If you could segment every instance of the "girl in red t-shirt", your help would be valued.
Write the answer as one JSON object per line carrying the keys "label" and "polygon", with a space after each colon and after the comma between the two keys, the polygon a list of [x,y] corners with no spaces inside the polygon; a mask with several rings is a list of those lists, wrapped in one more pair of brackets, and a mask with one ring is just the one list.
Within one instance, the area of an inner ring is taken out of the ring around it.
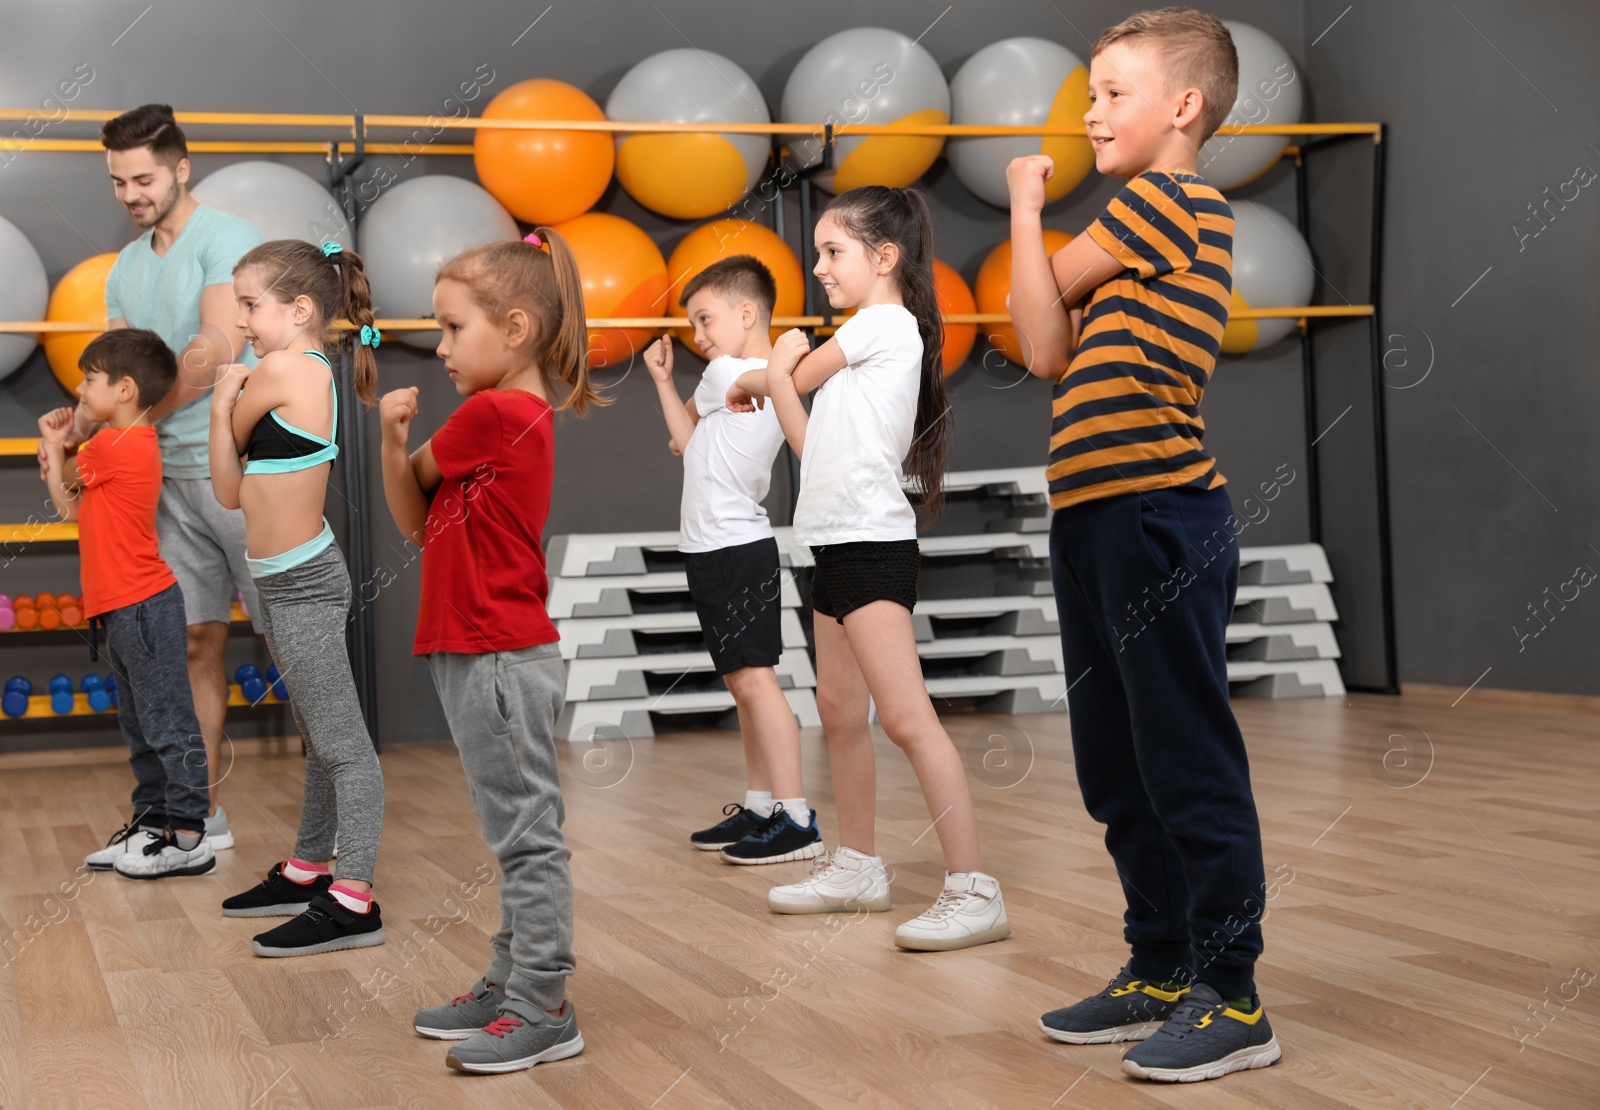
{"label": "girl in red t-shirt", "polygon": [[465,771],[487,844],[500,863],[502,919],[487,972],[467,994],[417,1013],[413,1027],[424,1036],[461,1041],[447,1056],[448,1067],[468,1072],[504,1072],[578,1054],[584,1046],[564,985],[572,970],[573,894],[561,824],[564,814],[553,728],[564,701],[565,677],[556,631],[545,611],[548,586],[541,543],[553,481],[553,412],[605,403],[589,380],[583,291],[574,258],[561,236],[543,227],[522,242],[495,242],[469,249],[440,268],[433,299],[446,373],[465,400],[431,439],[409,452],[409,427],[418,410],[416,386],[389,392],[380,399],[385,500],[403,536],[422,549],[421,595],[414,653],[426,657]]}

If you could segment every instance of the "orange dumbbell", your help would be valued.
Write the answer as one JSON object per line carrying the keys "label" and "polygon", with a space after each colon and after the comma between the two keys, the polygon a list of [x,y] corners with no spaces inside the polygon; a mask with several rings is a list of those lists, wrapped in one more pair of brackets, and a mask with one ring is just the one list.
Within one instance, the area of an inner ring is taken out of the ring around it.
{"label": "orange dumbbell", "polygon": [[20,630],[32,630],[39,626],[39,613],[32,607],[15,609],[16,627]]}
{"label": "orange dumbbell", "polygon": [[84,624],[85,620],[79,599],[69,594],[62,594],[57,597],[57,609],[61,615],[63,627],[75,628]]}
{"label": "orange dumbbell", "polygon": [[42,591],[35,595],[34,600],[37,609],[42,610],[55,607],[57,598],[53,593]]}

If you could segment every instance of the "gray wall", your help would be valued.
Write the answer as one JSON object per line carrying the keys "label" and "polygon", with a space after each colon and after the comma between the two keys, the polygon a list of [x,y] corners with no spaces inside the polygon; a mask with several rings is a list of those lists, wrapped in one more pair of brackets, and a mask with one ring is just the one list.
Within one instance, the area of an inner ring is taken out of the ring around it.
{"label": "gray wall", "polygon": [[[1465,684],[1502,655],[1489,683],[1594,693],[1595,622],[1578,602],[1520,658],[1507,628],[1545,584],[1559,585],[1583,555],[1595,464],[1570,450],[1563,468],[1541,444],[1578,439],[1579,414],[1593,412],[1594,317],[1561,310],[1592,299],[1595,206],[1586,195],[1519,256],[1507,226],[1544,185],[1564,181],[1584,153],[1581,113],[1596,102],[1594,72],[1577,54],[1589,36],[1564,32],[1580,5],[1546,5],[1548,16],[1506,29],[1510,54],[1564,110],[1543,119],[1544,105],[1444,3],[1418,4],[1408,16],[1351,12],[1315,48],[1308,45],[1343,5],[1238,0],[1212,7],[1274,34],[1308,69],[1313,119],[1384,119],[1393,123],[1385,330],[1432,335],[1441,364],[1421,387],[1390,393],[1404,678]],[[602,102],[634,61],[688,41],[735,59],[755,77],[775,111],[788,73],[808,45],[840,28],[879,24],[917,35],[950,75],[977,47],[1014,34],[1049,36],[1087,56],[1089,38],[1133,8],[1128,3],[964,3],[945,13],[945,3],[763,5],[612,0],[555,4],[515,46],[511,44],[546,6],[490,2],[449,10],[418,1],[230,6],[180,0],[154,7],[128,30],[139,6],[11,0],[0,105],[31,108],[82,64],[96,75],[74,107],[123,107],[163,99],[181,110],[440,113],[456,86],[486,64],[496,73],[491,92],[532,75],[567,79]],[[551,532],[675,527],[680,478],[643,372],[610,371],[617,403],[584,420],[561,420]],[[1238,501],[1285,463],[1305,474],[1298,345],[1289,340],[1264,353],[1223,363],[1207,395],[1208,437]],[[21,227],[44,256],[52,281],[89,254],[119,248],[132,234],[95,154],[29,152],[0,167],[0,213]],[[1048,389],[982,363],[983,343],[951,382],[957,420],[952,467],[1042,466],[1048,432]],[[375,599],[385,741],[442,737],[446,731],[423,667],[409,657],[418,581],[372,487],[374,549],[399,577]],[[988,250],[1008,233],[1005,214],[972,198],[940,161],[927,178],[942,256],[971,281]],[[1336,169],[1316,193],[1319,265],[1341,289],[1364,264],[1338,206],[1366,185],[1345,186]],[[380,352],[383,387],[422,386],[421,428],[437,427],[457,403],[436,359],[394,344]],[[0,387],[0,435],[29,435],[36,414],[63,398],[39,355]],[[1306,539],[1306,483],[1297,481],[1243,537],[1248,544]],[[26,593],[71,575],[71,554],[21,557],[0,569],[0,591]],[[1080,231],[1114,190],[1114,182],[1091,180],[1046,213],[1048,225]],[[646,214],[614,185],[599,206],[640,223],[667,252],[691,226]],[[0,517],[24,519],[42,495],[26,468],[5,463]],[[1488,359],[1528,332],[1501,324],[1504,297],[1528,299],[1519,321],[1539,320],[1536,358]],[[1282,165],[1235,193],[1293,213],[1292,174]],[[1319,357],[1325,378],[1365,380],[1365,348],[1337,343]],[[1562,509],[1554,514],[1449,407],[1452,400]],[[472,173],[468,158],[387,159],[401,179],[420,173]],[[1546,386],[1500,400],[1504,361]],[[1444,305],[1490,262],[1497,268],[1449,320]],[[1450,81],[1443,72],[1471,52],[1471,82]],[[94,128],[59,123],[46,137],[90,137]],[[197,180],[234,157],[196,155]],[[790,492],[780,473],[771,502],[782,515]],[[223,129],[194,127],[191,138],[240,137]],[[691,390],[698,367],[686,358],[680,389]],[[280,159],[319,175],[317,158]],[[330,517],[340,527],[342,498],[330,496]],[[238,721],[241,734],[277,723]],[[791,206],[787,226],[795,243],[799,213]],[[245,659],[254,645],[244,636],[234,650]],[[1509,142],[1527,157],[1496,155]]]}

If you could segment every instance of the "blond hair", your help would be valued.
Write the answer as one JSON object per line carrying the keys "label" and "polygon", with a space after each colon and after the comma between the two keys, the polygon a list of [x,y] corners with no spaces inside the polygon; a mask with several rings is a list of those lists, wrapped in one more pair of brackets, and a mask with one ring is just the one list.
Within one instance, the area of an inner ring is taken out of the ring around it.
{"label": "blond hair", "polygon": [[1192,86],[1200,91],[1203,99],[1202,142],[1211,138],[1233,109],[1238,87],[1238,56],[1230,33],[1221,20],[1208,13],[1184,6],[1138,12],[1102,32],[1091,53],[1097,55],[1114,43],[1127,41],[1132,45],[1147,43],[1158,52],[1167,92]]}

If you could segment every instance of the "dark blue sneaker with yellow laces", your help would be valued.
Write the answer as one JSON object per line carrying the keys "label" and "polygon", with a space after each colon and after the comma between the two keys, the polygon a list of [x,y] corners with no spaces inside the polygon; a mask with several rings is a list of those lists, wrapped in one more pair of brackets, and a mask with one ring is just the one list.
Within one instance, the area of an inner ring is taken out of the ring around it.
{"label": "dark blue sneaker with yellow laces", "polygon": [[1146,1039],[1155,1033],[1173,1012],[1188,989],[1164,990],[1133,976],[1131,962],[1124,966],[1103,991],[1073,1005],[1046,1013],[1040,1020],[1040,1029],[1054,1040],[1074,1044],[1103,1044]]}
{"label": "dark blue sneaker with yellow laces", "polygon": [[721,853],[724,862],[742,865],[758,865],[811,859],[821,855],[824,849],[814,810],[809,813],[810,820],[806,826],[799,826],[779,802],[771,815],[755,833],[723,849]]}
{"label": "dark blue sneaker with yellow laces", "polygon": [[758,831],[767,819],[755,811],[734,802],[724,806],[725,820],[710,828],[692,833],[690,837],[691,844],[699,851],[718,851],[740,841]]}
{"label": "dark blue sneaker with yellow laces", "polygon": [[1161,1028],[1123,1057],[1123,1071],[1138,1078],[1163,1082],[1193,1082],[1218,1078],[1235,1071],[1267,1067],[1279,1062],[1283,1056],[1258,998],[1248,1013],[1235,1009],[1208,985],[1201,983],[1192,987]]}

